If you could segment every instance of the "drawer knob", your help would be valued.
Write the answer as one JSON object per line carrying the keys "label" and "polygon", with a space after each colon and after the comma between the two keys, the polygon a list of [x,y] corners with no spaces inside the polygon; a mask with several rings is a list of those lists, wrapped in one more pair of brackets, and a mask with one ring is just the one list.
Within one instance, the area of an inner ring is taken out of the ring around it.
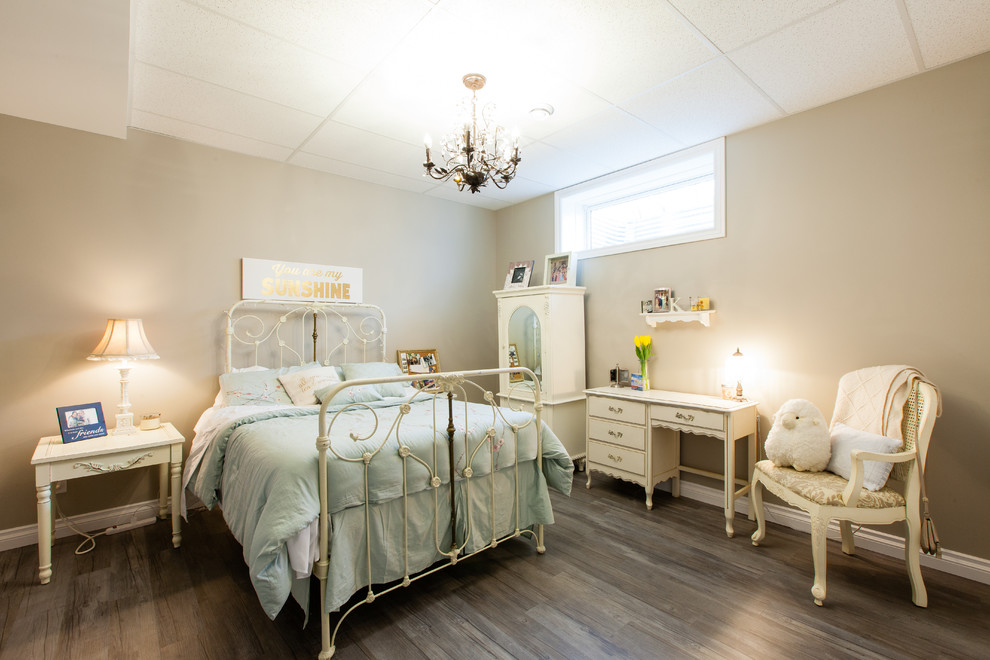
{"label": "drawer knob", "polygon": [[694,415],[690,414],[686,415],[678,411],[675,415],[676,418],[690,422],[694,420]]}
{"label": "drawer knob", "polygon": [[609,453],[608,458],[614,462],[619,463],[623,460],[621,456],[614,456],[613,454]]}
{"label": "drawer knob", "polygon": [[616,414],[622,414],[623,412],[623,408],[619,407],[617,408],[610,405],[608,408],[609,411]]}
{"label": "drawer knob", "polygon": [[622,438],[623,434],[622,432],[618,432],[613,430],[609,430],[608,433],[609,435],[614,437],[617,438]]}

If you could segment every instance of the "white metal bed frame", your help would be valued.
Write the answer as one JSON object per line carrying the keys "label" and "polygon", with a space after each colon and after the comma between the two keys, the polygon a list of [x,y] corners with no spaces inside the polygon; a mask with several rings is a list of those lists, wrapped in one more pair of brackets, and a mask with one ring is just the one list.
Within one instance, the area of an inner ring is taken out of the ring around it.
{"label": "white metal bed frame", "polygon": [[[496,547],[500,542],[527,534],[536,540],[539,555],[545,552],[543,524],[531,529],[519,529],[519,444],[516,436],[512,478],[515,484],[513,510],[515,530],[498,537],[495,513],[495,423],[500,417],[515,435],[530,424],[536,424],[537,464],[543,470],[543,450],[540,432],[543,406],[535,374],[525,368],[515,367],[345,381],[324,397],[319,416],[319,434],[317,438],[320,511],[319,516],[319,557],[312,570],[320,582],[321,638],[320,660],[327,660],[334,655],[336,635],[347,616],[359,606],[482,551]],[[379,429],[376,411],[365,404],[352,404],[328,417],[327,406],[335,393],[349,386],[386,383],[410,384],[433,380],[434,438],[446,438],[447,466],[454,466],[455,429],[453,418],[455,400],[464,405],[466,420],[468,413],[468,388],[473,388],[491,411],[491,422],[484,440],[471,448],[466,432],[462,437],[466,467],[458,474],[469,503],[472,480],[490,479],[491,494],[488,514],[491,533],[485,544],[473,552],[464,551],[474,532],[469,505],[465,514],[466,538],[457,539],[456,489],[448,486],[451,514],[449,524],[451,547],[441,548],[441,539],[448,530],[441,525],[439,513],[444,479],[453,484],[449,468],[439,473],[439,443],[433,443],[433,456],[417,456],[400,439],[401,422],[411,409],[408,401],[402,404],[398,415],[376,448],[359,458],[346,458],[334,448],[329,432],[342,413],[355,407],[370,410],[376,422],[366,437],[350,433],[352,441],[369,440]],[[241,300],[226,311],[225,369],[232,372],[236,359],[246,353],[252,365],[274,366],[276,355],[278,366],[307,363],[309,358],[326,366],[352,361],[385,361],[386,322],[383,309],[371,304]],[[329,544],[330,515],[329,511],[328,452],[338,460],[364,463],[364,506],[366,561],[369,579],[366,597],[342,612],[332,630],[326,606],[330,551]],[[368,497],[370,464],[384,450],[393,436],[403,467],[403,578],[391,586],[371,584],[371,504]],[[429,471],[434,503],[434,541],[438,555],[448,558],[416,573],[409,570],[409,537],[407,463],[414,460]],[[519,385],[532,390],[534,415],[522,425],[507,422],[495,402],[495,395],[473,381],[511,371],[525,373],[530,377]],[[492,468],[488,475],[474,476],[473,463],[486,448]],[[437,409],[445,403],[447,410],[446,428],[437,428]],[[305,325],[312,314],[312,333]]]}

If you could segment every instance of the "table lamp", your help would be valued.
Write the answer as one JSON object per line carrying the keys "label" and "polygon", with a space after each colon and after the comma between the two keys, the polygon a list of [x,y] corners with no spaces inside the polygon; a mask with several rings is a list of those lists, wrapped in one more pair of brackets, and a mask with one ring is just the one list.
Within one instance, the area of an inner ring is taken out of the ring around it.
{"label": "table lamp", "polygon": [[730,398],[740,401],[745,400],[743,396],[743,387],[742,382],[745,378],[747,365],[744,356],[738,348],[733,354],[726,358],[725,365],[725,382],[729,389]]}
{"label": "table lamp", "polygon": [[132,367],[130,360],[159,359],[158,355],[150,344],[145,334],[141,319],[108,319],[104,336],[87,359],[94,360],[108,360],[119,361],[121,399],[116,417],[116,427],[112,433],[116,435],[130,434],[136,432],[133,422],[133,415],[130,411],[130,404],[127,387],[129,374]]}

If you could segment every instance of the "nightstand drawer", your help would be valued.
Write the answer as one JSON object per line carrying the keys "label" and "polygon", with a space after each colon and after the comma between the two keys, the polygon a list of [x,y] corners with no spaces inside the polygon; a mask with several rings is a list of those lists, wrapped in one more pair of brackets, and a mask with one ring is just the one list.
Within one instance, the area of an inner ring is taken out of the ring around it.
{"label": "nightstand drawer", "polygon": [[588,433],[590,439],[619,445],[640,451],[645,451],[646,447],[645,441],[646,437],[645,427],[631,425],[598,418],[588,418]]}
{"label": "nightstand drawer", "polygon": [[646,424],[646,403],[592,396],[588,398],[588,412],[590,416],[636,424]]}
{"label": "nightstand drawer", "polygon": [[80,457],[76,459],[67,459],[51,465],[51,481],[116,472],[170,462],[171,447],[167,445],[157,447],[152,447],[119,452],[111,455]]}
{"label": "nightstand drawer", "polygon": [[615,468],[645,478],[645,453],[624,448],[592,441],[588,445],[588,461],[600,465]]}
{"label": "nightstand drawer", "polygon": [[718,413],[674,406],[652,406],[651,411],[651,419],[656,421],[673,423],[682,426],[690,426],[706,430],[721,432],[725,431],[725,416]]}

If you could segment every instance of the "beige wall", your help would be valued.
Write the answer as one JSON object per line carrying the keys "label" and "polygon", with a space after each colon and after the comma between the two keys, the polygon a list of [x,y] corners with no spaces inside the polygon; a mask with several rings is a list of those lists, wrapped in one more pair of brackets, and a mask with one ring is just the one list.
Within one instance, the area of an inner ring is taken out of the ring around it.
{"label": "beige wall", "polygon": [[[0,279],[3,283],[0,353],[5,374],[0,391],[0,531],[35,522],[35,496],[30,459],[39,437],[58,433],[54,407],[98,400],[111,419],[119,399],[119,373],[109,365],[84,360],[100,338],[108,316],[142,317],[150,340],[162,359],[137,365],[131,375],[130,393],[136,415],[158,410],[191,440],[195,419],[212,403],[221,369],[221,312],[240,297],[240,259],[245,256],[364,268],[364,300],[382,305],[389,318],[389,349],[437,347],[444,368],[493,367],[495,309],[489,276],[477,264],[491,264],[495,230],[493,212],[133,131],[123,141],[0,115],[0,223]],[[68,514],[93,511],[152,498],[156,490],[151,470],[73,480],[60,501]]]}
{"label": "beige wall", "polygon": [[[945,548],[990,559],[990,528],[983,522],[990,495],[990,351],[987,347],[990,312],[982,300],[982,288],[990,282],[990,57],[985,55],[727,138],[727,236],[723,239],[580,261],[577,283],[586,287],[587,366],[590,386],[607,385],[607,370],[617,362],[636,369],[632,338],[649,330],[638,317],[639,305],[658,286],[670,286],[679,297],[709,295],[717,311],[710,329],[696,324],[666,324],[651,332],[656,346],[650,376],[654,388],[717,394],[724,360],[737,346],[758,362],[758,379],[747,394],[759,401],[763,436],[774,412],[787,398],[810,398],[829,418],[839,377],[847,371],[879,364],[908,363],[922,370],[942,388],[945,415],[936,423],[927,476],[933,511]],[[553,251],[553,201],[550,195],[498,213],[499,226],[495,283],[500,287],[508,261],[541,257]],[[718,470],[718,446],[701,438],[684,443],[684,460]]]}

